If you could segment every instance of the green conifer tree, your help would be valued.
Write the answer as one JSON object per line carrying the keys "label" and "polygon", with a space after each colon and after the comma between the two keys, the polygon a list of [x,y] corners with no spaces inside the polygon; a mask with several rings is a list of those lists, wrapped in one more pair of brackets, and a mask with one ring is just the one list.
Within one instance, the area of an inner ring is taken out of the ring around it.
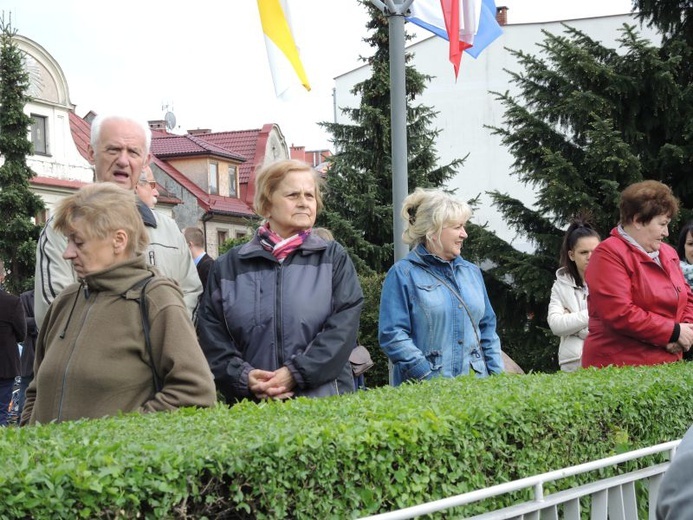
{"label": "green conifer tree", "polygon": [[511,80],[519,89],[519,94],[496,93],[505,108],[504,124],[495,130],[514,157],[514,172],[522,182],[533,187],[536,194],[536,203],[531,208],[507,194],[496,191],[491,196],[510,227],[528,238],[536,249],[532,254],[519,252],[484,230],[471,230],[466,251],[478,261],[492,266],[486,273],[491,298],[499,318],[499,329],[505,348],[525,369],[556,370],[557,341],[548,330],[546,314],[564,229],[574,215],[587,212],[604,238],[617,223],[619,193],[629,184],[645,179],[656,179],[669,184],[686,208],[693,204],[692,153],[690,142],[693,102],[682,76],[688,75],[687,48],[681,45],[660,48],[641,38],[634,27],[623,26],[618,49],[608,48],[582,32],[566,26],[563,35],[546,33],[538,55],[522,51],[511,51],[522,71],[511,75]]}
{"label": "green conifer tree", "polygon": [[40,228],[33,223],[32,218],[45,207],[42,200],[30,191],[29,181],[35,175],[27,165],[26,157],[32,154],[32,145],[28,138],[28,134],[32,119],[22,111],[29,99],[26,93],[29,83],[29,78],[23,66],[23,54],[13,38],[16,33],[2,15],[0,21],[0,154],[4,161],[0,169],[0,257],[4,262],[8,275],[5,282],[5,287],[15,294],[33,287],[33,282],[36,246]]}
{"label": "green conifer tree", "polygon": [[[372,58],[360,58],[371,66],[372,76],[354,87],[353,93],[361,97],[359,108],[345,108],[341,111],[349,117],[353,124],[321,123],[330,132],[337,153],[331,157],[327,178],[325,208],[319,220],[320,224],[328,227],[349,250],[359,272],[384,272],[393,264],[393,237],[389,46],[388,19],[369,2],[361,0],[371,15],[367,28],[374,32],[364,40],[376,49]],[[423,92],[430,78],[416,71],[411,65],[406,65],[408,164],[408,186],[410,193],[416,187],[439,187],[454,175],[463,160],[459,159],[439,167],[435,144],[439,131],[431,128],[437,113],[427,106],[414,104],[414,100]],[[411,61],[411,55],[407,55],[406,62]]]}

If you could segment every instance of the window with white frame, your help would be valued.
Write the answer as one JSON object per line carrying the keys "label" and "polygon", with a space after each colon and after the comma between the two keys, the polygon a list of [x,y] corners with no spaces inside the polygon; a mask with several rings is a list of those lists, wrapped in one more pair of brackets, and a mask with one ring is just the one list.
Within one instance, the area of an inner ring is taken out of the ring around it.
{"label": "window with white frame", "polygon": [[209,188],[209,194],[215,194],[215,195],[219,193],[218,186],[219,188],[218,167],[218,163],[209,163],[209,178],[208,182]]}
{"label": "window with white frame", "polygon": [[48,155],[49,151],[47,135],[47,117],[35,114],[31,114],[32,121],[31,130],[31,139],[34,150],[34,154],[44,155]]}
{"label": "window with white frame", "polygon": [[238,167],[235,165],[229,165],[228,172],[229,170],[229,197],[237,197],[237,183]]}

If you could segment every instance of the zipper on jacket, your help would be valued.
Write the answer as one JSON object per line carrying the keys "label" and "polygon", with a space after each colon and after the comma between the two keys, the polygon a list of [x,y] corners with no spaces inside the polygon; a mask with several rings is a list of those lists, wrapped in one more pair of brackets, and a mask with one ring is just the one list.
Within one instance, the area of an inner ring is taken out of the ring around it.
{"label": "zipper on jacket", "polygon": [[281,368],[284,363],[283,343],[281,339],[282,323],[282,289],[283,263],[278,263],[276,268],[275,315],[275,344],[277,365],[277,369]]}
{"label": "zipper on jacket", "polygon": [[[67,375],[70,369],[71,363],[75,354],[76,346],[77,342],[80,338],[83,327],[89,313],[90,313],[93,303],[93,302],[88,301],[92,294],[85,291],[85,298],[87,302],[85,305],[85,310],[78,331],[72,344],[70,353],[63,374],[63,379],[61,387],[60,398],[58,409],[57,420],[62,421],[62,413],[65,396],[65,392],[67,385]],[[94,301],[98,296],[98,292],[94,293]]]}

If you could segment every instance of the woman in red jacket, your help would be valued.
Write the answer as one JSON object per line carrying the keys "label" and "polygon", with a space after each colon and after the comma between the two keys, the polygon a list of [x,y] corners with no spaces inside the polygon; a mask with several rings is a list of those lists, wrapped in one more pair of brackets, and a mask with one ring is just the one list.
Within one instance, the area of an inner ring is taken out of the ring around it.
{"label": "woman in red jacket", "polygon": [[657,181],[649,180],[630,185],[622,192],[620,206],[620,223],[595,250],[586,271],[586,281],[588,286],[589,332],[584,345],[582,366],[635,365],[650,365],[681,360],[682,352],[688,350],[693,342],[693,295],[682,274],[676,249],[662,242],[668,235],[668,225],[678,211],[678,202],[669,187]]}

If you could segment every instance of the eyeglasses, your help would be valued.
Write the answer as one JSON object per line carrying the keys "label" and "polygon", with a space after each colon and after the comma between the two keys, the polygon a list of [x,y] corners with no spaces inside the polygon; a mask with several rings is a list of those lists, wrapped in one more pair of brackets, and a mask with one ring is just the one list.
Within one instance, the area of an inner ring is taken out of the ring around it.
{"label": "eyeglasses", "polygon": [[144,185],[150,184],[149,185],[151,189],[155,189],[157,185],[157,182],[155,181],[149,181],[145,179],[143,179],[139,181],[139,184]]}

